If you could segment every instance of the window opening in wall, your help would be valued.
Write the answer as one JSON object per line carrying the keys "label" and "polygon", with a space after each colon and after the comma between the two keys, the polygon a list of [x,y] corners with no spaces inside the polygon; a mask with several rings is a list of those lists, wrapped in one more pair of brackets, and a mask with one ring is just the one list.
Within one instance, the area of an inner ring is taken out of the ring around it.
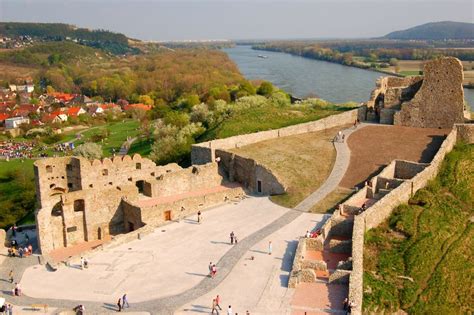
{"label": "window opening in wall", "polygon": [[100,226],[98,229],[98,240],[101,240],[102,238],[102,230]]}
{"label": "window opening in wall", "polygon": [[262,183],[259,179],[257,182],[257,192],[260,193],[262,192]]}
{"label": "window opening in wall", "polygon": [[85,211],[85,203],[83,199],[78,199],[80,200],[75,200],[74,203],[74,211],[77,212],[81,211]]}
{"label": "window opening in wall", "polygon": [[164,212],[164,217],[165,221],[171,221],[171,211],[169,210]]}
{"label": "window opening in wall", "polygon": [[136,167],[137,171],[139,169],[141,169],[141,163],[136,163]]}
{"label": "window opening in wall", "polygon": [[127,179],[129,180],[127,181],[133,181],[133,178],[131,177]]}
{"label": "window opening in wall", "polygon": [[62,216],[63,211],[62,208],[61,203],[59,202],[55,204],[55,205],[52,209],[51,215],[54,216]]}
{"label": "window opening in wall", "polygon": [[140,180],[136,182],[136,187],[138,188],[139,192],[140,193],[142,194],[144,190],[144,181],[142,180]]}
{"label": "window opening in wall", "polygon": [[105,176],[109,175],[108,174],[108,170],[107,169],[103,169],[102,171],[102,175]]}
{"label": "window opening in wall", "polygon": [[47,165],[46,167],[46,171],[49,173],[52,173],[53,169],[51,165]]}
{"label": "window opening in wall", "polygon": [[48,187],[53,188],[57,185],[53,184],[52,184]]}
{"label": "window opening in wall", "polygon": [[72,189],[73,188],[73,184],[71,183],[69,183],[67,184],[68,188]]}
{"label": "window opening in wall", "polygon": [[71,227],[68,227],[67,230],[66,228],[67,232],[73,232],[77,231],[77,227],[75,226]]}
{"label": "window opening in wall", "polygon": [[89,187],[92,188],[93,188],[93,184],[90,184]]}

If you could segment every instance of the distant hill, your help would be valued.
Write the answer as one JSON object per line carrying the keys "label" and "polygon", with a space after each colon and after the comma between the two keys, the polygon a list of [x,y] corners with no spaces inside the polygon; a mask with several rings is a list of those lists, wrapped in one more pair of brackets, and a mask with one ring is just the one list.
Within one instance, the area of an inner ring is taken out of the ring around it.
{"label": "distant hill", "polygon": [[472,23],[455,22],[449,21],[444,21],[442,22],[433,22],[417,26],[404,30],[392,32],[382,37],[388,39],[409,40],[437,40],[452,39],[459,40],[474,39],[474,24]]}
{"label": "distant hill", "polygon": [[78,28],[72,25],[57,23],[29,23],[7,22],[0,22],[0,36],[11,37],[30,36],[28,37],[49,41],[57,41],[70,40],[86,46],[102,49],[115,54],[137,53],[137,49],[130,46],[128,39],[124,34],[116,33],[104,30],[91,30],[84,28]]}

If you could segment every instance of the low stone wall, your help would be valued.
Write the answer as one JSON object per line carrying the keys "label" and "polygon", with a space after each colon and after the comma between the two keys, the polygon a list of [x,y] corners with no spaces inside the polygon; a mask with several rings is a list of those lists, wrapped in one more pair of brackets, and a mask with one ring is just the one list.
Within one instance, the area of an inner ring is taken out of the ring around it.
{"label": "low stone wall", "polygon": [[455,127],[457,130],[458,140],[468,143],[474,143],[474,124],[456,124]]}
{"label": "low stone wall", "polygon": [[219,167],[220,172],[231,181],[238,181],[248,192],[269,195],[283,194],[286,190],[282,180],[277,177],[270,169],[252,159],[240,156],[234,153],[221,150],[216,150],[215,155],[220,158]]}
{"label": "low stone wall", "polygon": [[295,254],[293,261],[292,268],[289,279],[288,286],[290,288],[296,288],[299,282],[299,276],[300,272],[302,269],[302,263],[304,259],[304,256],[303,256],[306,251],[306,239],[303,237],[301,237],[298,242],[297,248]]}
{"label": "low stone wall", "polygon": [[262,141],[282,137],[313,132],[353,123],[357,117],[358,109],[354,109],[340,114],[334,115],[315,121],[300,124],[273,130],[265,131],[249,134],[214,140],[193,145],[191,155],[192,164],[205,164],[214,161],[215,155],[215,150],[227,150],[236,148]]}
{"label": "low stone wall", "polygon": [[[465,136],[474,128],[469,125],[456,125],[444,141],[433,159],[429,165],[404,161],[393,161],[388,167],[395,167],[395,173],[396,177],[412,177],[393,190],[382,198],[375,204],[360,215],[355,216],[352,239],[352,272],[350,276],[349,289],[349,299],[355,303],[352,314],[362,314],[363,292],[363,263],[364,235],[366,231],[376,227],[388,218],[396,207],[406,202],[420,189],[426,186],[428,182],[436,177],[446,154],[452,150],[457,140],[467,141],[469,143],[474,143],[474,139],[469,140],[469,136]],[[463,130],[458,135],[459,130]],[[419,172],[413,176],[418,170]]]}

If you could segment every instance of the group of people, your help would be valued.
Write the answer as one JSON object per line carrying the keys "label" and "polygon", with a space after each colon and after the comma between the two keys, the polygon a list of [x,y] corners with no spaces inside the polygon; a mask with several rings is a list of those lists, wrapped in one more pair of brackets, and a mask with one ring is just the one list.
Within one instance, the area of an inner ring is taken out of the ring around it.
{"label": "group of people", "polygon": [[118,299],[117,304],[118,308],[118,312],[121,312],[125,307],[129,308],[130,307],[128,301],[127,294],[124,294],[123,296]]}
{"label": "group of people", "polygon": [[356,306],[356,305],[353,301],[349,301],[348,297],[347,299],[346,297],[343,302],[343,310],[344,310],[346,315],[349,314],[351,314],[352,308]]}
{"label": "group of people", "polygon": [[238,242],[237,236],[235,235],[233,231],[230,233],[230,237],[231,245],[237,244]]}
{"label": "group of people", "polygon": [[0,141],[0,156],[1,156],[7,159],[20,158],[32,158],[32,152],[36,145],[34,142],[28,142],[24,141],[20,142],[16,142],[10,140],[6,141]]}
{"label": "group of people", "polygon": [[8,315],[12,315],[13,313],[13,305],[11,304],[5,304],[0,307],[0,312],[3,314]]}
{"label": "group of people", "polygon": [[[219,315],[219,311],[222,311],[222,309],[220,305],[221,301],[221,299],[219,295],[218,295],[212,300],[211,314],[214,314],[214,312],[218,315]],[[229,305],[227,309],[227,315],[234,315],[231,304]],[[250,312],[247,310],[245,314],[246,315],[250,315]],[[238,315],[238,313],[235,313],[235,315]]]}
{"label": "group of people", "polygon": [[321,233],[322,232],[318,229],[319,230],[311,231],[307,230],[305,236],[307,238],[314,238],[318,237]]}

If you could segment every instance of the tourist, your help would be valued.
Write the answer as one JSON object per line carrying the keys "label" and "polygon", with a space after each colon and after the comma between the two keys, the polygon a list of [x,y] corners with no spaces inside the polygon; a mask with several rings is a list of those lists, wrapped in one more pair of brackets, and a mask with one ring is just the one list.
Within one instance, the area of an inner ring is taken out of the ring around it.
{"label": "tourist", "polygon": [[118,312],[121,312],[122,310],[122,304],[121,303],[122,299],[120,297],[117,302],[118,310]]}
{"label": "tourist", "polygon": [[77,306],[73,309],[76,313],[76,315],[83,315],[85,313],[85,309],[84,304],[83,306],[82,304]]}
{"label": "tourist", "polygon": [[344,144],[345,138],[345,134],[342,134],[342,141]]}
{"label": "tourist", "polygon": [[216,306],[220,309],[218,310],[222,310],[222,308],[220,306],[220,300],[221,300],[219,295],[217,295],[215,299],[216,303]]}
{"label": "tourist", "polygon": [[237,244],[238,242],[237,236],[235,234],[234,236],[234,244]]}
{"label": "tourist", "polygon": [[13,270],[11,270],[9,274],[9,277],[10,283],[13,283],[14,279],[13,274]]}
{"label": "tourist", "polygon": [[230,237],[231,245],[235,244],[234,243],[234,237],[235,235],[233,231],[230,233]]}
{"label": "tourist", "polygon": [[201,223],[202,218],[201,215],[201,211],[198,211],[197,216],[197,222],[200,223]]}
{"label": "tourist", "polygon": [[20,259],[21,258],[23,258],[24,251],[22,247],[20,247],[18,251]]}
{"label": "tourist", "polygon": [[21,296],[21,289],[18,283],[15,283],[14,294],[16,296]]}
{"label": "tourist", "polygon": [[86,268],[87,270],[89,263],[88,261],[87,258],[84,258],[84,268]]}
{"label": "tourist", "polygon": [[31,244],[28,245],[28,250],[31,255],[33,252],[33,248]]}
{"label": "tourist", "polygon": [[215,311],[217,315],[219,314],[219,313],[216,307],[217,305],[216,299],[213,299],[212,304],[211,314],[214,314],[214,310]]}
{"label": "tourist", "polygon": [[337,137],[339,143],[342,138],[342,132],[340,131],[338,131]]}
{"label": "tourist", "polygon": [[273,242],[269,241],[268,246],[268,254],[271,255],[272,253],[272,243]]}
{"label": "tourist", "polygon": [[212,265],[211,274],[211,278],[214,278],[215,277],[217,272],[217,268],[215,264]]}
{"label": "tourist", "polygon": [[229,305],[227,311],[227,315],[233,315],[233,313],[231,305]]}
{"label": "tourist", "polygon": [[343,310],[346,311],[347,311],[349,303],[349,301],[347,297],[346,297],[343,302]]}
{"label": "tourist", "polygon": [[213,265],[211,261],[208,267],[209,271],[209,276],[212,277],[212,269]]}
{"label": "tourist", "polygon": [[12,315],[13,313],[13,305],[11,304],[7,304],[7,311],[8,315]]}
{"label": "tourist", "polygon": [[81,257],[80,262],[80,267],[83,271],[84,267],[85,261],[83,257]]}
{"label": "tourist", "polygon": [[306,238],[310,238],[311,236],[310,231],[309,233],[308,229],[305,235]]}
{"label": "tourist", "polygon": [[246,315],[250,315],[250,313],[247,309],[246,314]]}
{"label": "tourist", "polygon": [[129,308],[130,307],[128,302],[127,295],[128,294],[124,294],[122,298],[122,306],[124,309],[126,304],[127,308]]}

